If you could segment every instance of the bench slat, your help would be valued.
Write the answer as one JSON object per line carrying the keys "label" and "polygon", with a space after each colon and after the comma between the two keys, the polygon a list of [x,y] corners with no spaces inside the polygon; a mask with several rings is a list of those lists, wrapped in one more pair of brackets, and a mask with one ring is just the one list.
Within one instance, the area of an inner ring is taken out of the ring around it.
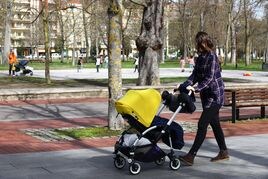
{"label": "bench slat", "polygon": [[[236,90],[236,102],[238,107],[238,103],[241,107],[243,104],[244,103],[248,103],[250,104],[245,104],[246,106],[250,106],[251,103],[255,105],[255,106],[259,106],[264,105],[260,103],[264,101],[264,104],[267,105],[268,97],[268,89],[266,88],[260,88],[256,89],[252,88],[254,89],[240,89]],[[225,98],[224,105],[227,106],[232,104],[232,92],[228,91],[226,92],[225,93]]]}

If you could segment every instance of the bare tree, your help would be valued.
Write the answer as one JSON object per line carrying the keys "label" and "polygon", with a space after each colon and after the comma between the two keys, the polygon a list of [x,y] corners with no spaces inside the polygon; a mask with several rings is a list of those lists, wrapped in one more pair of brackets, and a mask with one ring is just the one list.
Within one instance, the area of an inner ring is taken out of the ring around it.
{"label": "bare tree", "polygon": [[266,42],[265,57],[265,63],[268,63],[268,4],[267,2],[265,6],[265,10],[266,24]]}
{"label": "bare tree", "polygon": [[56,0],[55,5],[56,3],[56,8],[59,25],[60,31],[60,45],[61,59],[61,63],[63,63],[64,55],[65,40],[64,37],[64,27],[63,16],[62,11],[63,9],[62,0]]}
{"label": "bare tree", "polygon": [[86,11],[85,11],[88,7],[88,6],[85,1],[86,0],[82,0],[82,5],[83,9],[82,14],[83,12],[82,16],[83,14],[82,18],[83,16],[83,22],[84,32],[86,47],[86,61],[88,61],[89,57],[90,48],[89,41],[88,37],[89,37],[88,33],[87,22],[86,15]]}
{"label": "bare tree", "polygon": [[108,49],[109,63],[108,74],[109,78],[108,81],[109,97],[108,112],[109,124],[109,128],[114,129],[114,130],[121,129],[123,125],[123,119],[120,117],[116,118],[117,114],[115,107],[115,101],[119,99],[122,95],[122,88],[121,65],[121,61],[120,57],[121,53],[121,45],[122,41],[121,36],[121,31],[122,15],[123,9],[122,0],[110,0],[109,2],[108,15],[109,19],[108,42]]}
{"label": "bare tree", "polygon": [[164,8],[162,0],[151,0],[139,1],[131,0],[131,2],[138,4],[143,6],[144,8],[142,23],[141,32],[140,36],[136,40],[137,47],[139,51],[139,72],[138,85],[160,85],[159,70],[159,61],[162,51],[163,41],[162,43],[163,18],[163,14]]}
{"label": "bare tree", "polygon": [[10,24],[11,26],[12,10],[12,2],[13,1],[9,0],[7,1],[6,2],[6,7],[5,5],[6,9],[5,24],[4,41],[4,49],[2,55],[2,63],[5,64],[8,62],[8,57],[9,51],[11,47],[11,29]]}
{"label": "bare tree", "polygon": [[48,0],[39,0],[41,5],[41,12],[40,12],[42,16],[43,27],[43,31],[45,40],[44,45],[45,43],[45,76],[47,84],[49,84],[51,83],[50,74],[49,66],[50,60],[50,51],[49,34],[49,22],[48,5]]}
{"label": "bare tree", "polygon": [[238,18],[240,14],[241,6],[242,5],[241,0],[237,1],[229,0],[225,0],[226,7],[227,11],[227,15],[228,19],[227,20],[227,24],[225,40],[225,52],[224,50],[225,55],[224,64],[226,64],[228,60],[229,50],[229,40],[231,45],[230,47],[231,47],[230,53],[231,51],[231,63],[234,65],[236,65],[237,49],[237,44],[236,39],[237,41],[238,22]]}

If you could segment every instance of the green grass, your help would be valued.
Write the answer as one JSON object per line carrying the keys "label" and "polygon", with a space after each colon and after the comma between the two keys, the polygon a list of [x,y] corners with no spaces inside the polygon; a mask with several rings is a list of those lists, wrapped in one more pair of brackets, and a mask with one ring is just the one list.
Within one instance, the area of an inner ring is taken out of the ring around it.
{"label": "green grass", "polygon": [[[9,77],[0,77],[0,88],[13,88],[17,87],[18,88],[37,88],[48,87],[46,88],[55,87],[75,87],[88,86],[92,86],[107,87],[108,85],[108,79],[81,79],[59,80],[52,80],[50,85],[47,84],[45,79],[43,78],[34,77],[26,76],[19,76],[15,78]],[[160,81],[162,85],[175,84],[183,82],[188,78],[185,77],[164,77],[166,78],[161,78]],[[137,79],[122,79],[123,86],[124,85],[136,85],[137,81]],[[244,83],[248,82],[247,80],[237,79],[223,78],[224,82],[235,82]]]}
{"label": "green grass", "polygon": [[71,137],[77,139],[89,138],[96,137],[100,137],[115,136],[119,135],[123,132],[119,130],[111,130],[107,127],[87,127],[89,128],[85,128],[67,129],[66,130],[60,129],[55,129],[55,132],[59,135],[63,135]]}
{"label": "green grass", "polygon": [[[57,135],[62,136],[68,136],[78,140],[86,138],[101,137],[107,137],[116,136],[120,135],[123,131],[124,130],[111,130],[107,127],[87,127],[85,128],[80,128],[62,129],[55,129],[54,132],[56,132]],[[264,121],[268,120],[267,118],[262,119],[258,118],[253,119],[239,120],[238,119],[237,123],[246,123],[252,121]],[[231,121],[229,118],[228,122]]]}
{"label": "green grass", "polygon": [[262,61],[258,60],[260,61],[254,60],[256,61],[253,61],[250,65],[246,66],[245,67],[245,63],[241,61],[240,60],[237,64],[237,68],[231,64],[230,63],[226,63],[228,64],[221,66],[224,68],[222,69],[235,70],[241,70],[256,71],[262,71]]}

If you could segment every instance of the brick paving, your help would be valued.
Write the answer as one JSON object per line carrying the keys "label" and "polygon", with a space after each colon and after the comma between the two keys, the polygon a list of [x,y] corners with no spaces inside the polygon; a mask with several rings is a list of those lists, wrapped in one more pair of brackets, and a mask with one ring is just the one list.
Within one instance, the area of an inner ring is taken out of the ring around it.
{"label": "brick paving", "polygon": [[[55,151],[73,149],[104,147],[113,146],[117,138],[118,137],[109,137],[85,139],[81,140],[67,141],[45,142],[26,134],[21,130],[26,129],[53,128],[86,126],[107,126],[107,119],[104,117],[86,117],[84,118],[60,119],[30,120],[10,121],[0,121],[0,154],[23,153],[32,152]],[[268,120],[251,120],[241,121],[234,124],[228,121],[224,121],[224,119],[229,119],[231,115],[231,109],[222,109],[220,113],[221,119],[223,119],[222,125],[226,137],[231,136],[261,134],[268,134]],[[44,100],[35,100],[31,101],[9,101],[0,105],[16,105],[39,104],[63,103],[68,102],[65,100],[52,100],[48,101]],[[201,112],[196,111],[194,114],[179,114],[176,118],[177,121],[186,121],[197,122]],[[240,115],[245,117],[254,114],[259,115],[260,111],[259,109],[241,109]],[[80,102],[78,103],[95,101],[104,102],[108,100],[104,98],[94,99],[68,99],[69,102]],[[193,140],[196,133],[185,133],[185,140]],[[162,116],[170,119],[171,113],[163,113]],[[207,138],[211,138],[214,137],[212,132],[208,131]]]}

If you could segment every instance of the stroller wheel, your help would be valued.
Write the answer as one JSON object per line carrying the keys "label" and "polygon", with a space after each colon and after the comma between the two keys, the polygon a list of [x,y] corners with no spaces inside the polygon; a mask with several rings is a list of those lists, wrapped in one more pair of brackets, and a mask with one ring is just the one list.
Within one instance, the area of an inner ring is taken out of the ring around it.
{"label": "stroller wheel", "polygon": [[135,163],[130,164],[129,169],[130,173],[134,175],[136,175],[140,173],[141,169],[141,167],[139,163],[133,162]]}
{"label": "stroller wheel", "polygon": [[163,165],[164,165],[165,161],[165,157],[162,157],[162,158],[155,160],[155,163],[160,166]]}
{"label": "stroller wheel", "polygon": [[126,162],[124,158],[120,156],[116,156],[114,159],[114,165],[117,169],[121,169],[125,166]]}
{"label": "stroller wheel", "polygon": [[171,161],[170,160],[169,167],[173,170],[178,170],[179,169],[181,165],[180,160],[176,158],[177,159],[175,159]]}

